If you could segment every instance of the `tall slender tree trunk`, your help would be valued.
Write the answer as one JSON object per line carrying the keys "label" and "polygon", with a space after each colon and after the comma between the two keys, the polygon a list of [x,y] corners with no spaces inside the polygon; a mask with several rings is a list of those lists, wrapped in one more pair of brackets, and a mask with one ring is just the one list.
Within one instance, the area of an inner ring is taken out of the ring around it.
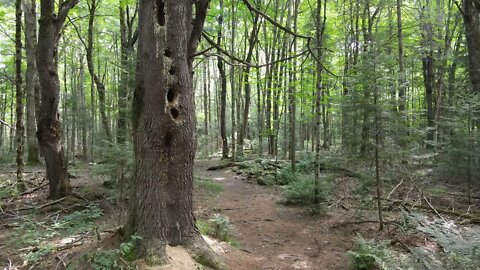
{"label": "tall slender tree trunk", "polygon": [[[237,103],[236,101],[237,91],[235,88],[236,84],[235,83],[235,68],[232,66],[230,66],[230,74],[231,108],[231,155],[234,160],[236,157],[236,109]],[[230,23],[231,35],[231,40],[230,47],[233,53],[235,51],[236,25],[236,0],[231,0],[231,19]]]}
{"label": "tall slender tree trunk", "polygon": [[[227,134],[226,127],[227,88],[227,81],[225,69],[225,65],[221,56],[217,56],[217,66],[219,71],[220,77],[220,84],[221,88],[220,99],[220,132],[222,143],[222,158],[228,158],[229,151]],[[219,16],[217,20],[218,24],[217,43],[220,47],[222,42],[223,36],[223,0],[220,0],[219,6],[222,13]]]}
{"label": "tall slender tree trunk", "polygon": [[15,3],[16,14],[15,19],[15,76],[16,98],[16,164],[17,168],[16,173],[16,185],[18,190],[22,191],[26,189],[23,177],[24,163],[24,126],[23,115],[24,107],[23,103],[24,93],[22,86],[22,42],[21,38],[22,34],[22,13],[21,0],[16,0]]}
{"label": "tall slender tree trunk", "polygon": [[27,138],[28,164],[39,164],[39,154],[38,143],[35,137],[36,129],[36,113],[35,88],[36,80],[38,80],[35,57],[35,52],[37,41],[37,35],[36,2],[35,0],[24,0],[25,36],[25,47],[27,64],[25,92],[26,92],[26,122]]}
{"label": "tall slender tree trunk", "polygon": [[133,27],[137,14],[138,3],[131,15],[130,10],[130,6],[125,4],[125,1],[120,0],[119,7],[120,28],[121,46],[121,60],[120,60],[122,68],[120,74],[120,82],[118,94],[118,108],[117,131],[117,143],[122,144],[129,138],[128,133],[129,113],[130,113],[128,101],[129,101],[129,96],[131,92],[132,63],[133,49],[134,43],[136,38],[133,32]]}
{"label": "tall slender tree trunk", "polygon": [[[250,79],[250,66],[246,66],[243,70],[243,80],[242,85],[244,86],[245,94],[245,99],[243,111],[243,116],[241,124],[240,132],[238,137],[238,141],[237,156],[242,157],[243,155],[244,140],[247,134],[248,122],[251,100],[251,87],[249,79]],[[253,24],[251,32],[248,39],[248,50],[247,55],[245,61],[249,63],[251,62],[254,50],[255,45],[257,41],[259,28],[258,26],[259,16],[260,15],[256,14]]]}
{"label": "tall slender tree trunk", "polygon": [[58,109],[60,88],[57,63],[56,62],[60,33],[69,10],[77,4],[79,0],[74,0],[64,1],[60,6],[58,12],[55,11],[55,0],[41,0],[41,10],[39,34],[39,38],[36,52],[37,70],[38,68],[41,90],[41,102],[38,126],[37,137],[46,162],[46,176],[49,181],[49,199],[57,199],[71,194],[71,188],[67,173],[68,167],[61,141],[61,127]]}
{"label": "tall slender tree trunk", "polygon": [[103,82],[96,73],[95,70],[93,55],[94,45],[94,28],[95,14],[98,7],[98,3],[97,0],[90,0],[90,2],[87,2],[89,7],[89,11],[88,30],[86,54],[88,70],[95,85],[97,89],[98,95],[99,108],[101,123],[107,139],[111,144],[112,140],[112,136],[110,127],[108,119],[106,112],[106,90],[105,86]]}
{"label": "tall slender tree trunk", "polygon": [[88,132],[87,134],[88,126],[88,115],[86,103],[86,99],[84,82],[85,78],[84,71],[84,55],[82,54],[79,59],[79,85],[80,103],[81,129],[82,151],[82,159],[87,162],[88,158]]}
{"label": "tall slender tree trunk", "polygon": [[465,24],[467,45],[468,52],[469,68],[468,68],[470,79],[474,92],[480,93],[480,27],[480,5],[479,1],[473,0],[463,0],[462,2],[464,23]]}

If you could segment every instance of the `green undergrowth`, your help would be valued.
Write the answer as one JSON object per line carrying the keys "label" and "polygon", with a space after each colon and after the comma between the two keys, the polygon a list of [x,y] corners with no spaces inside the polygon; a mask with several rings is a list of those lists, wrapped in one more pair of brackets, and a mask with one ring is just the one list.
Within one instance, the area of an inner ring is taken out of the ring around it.
{"label": "green undergrowth", "polygon": [[89,204],[85,209],[73,212],[64,216],[56,215],[52,215],[46,218],[41,218],[33,214],[31,215],[19,216],[17,221],[13,223],[15,227],[12,231],[8,245],[22,251],[20,255],[27,264],[34,264],[40,261],[44,257],[56,251],[59,247],[52,244],[53,239],[58,238],[66,239],[70,238],[74,239],[90,231],[93,232],[95,227],[94,222],[104,214],[97,204]]}
{"label": "green undergrowth", "polygon": [[211,179],[209,178],[199,177],[195,177],[195,189],[199,190],[203,190],[207,192],[210,196],[215,196],[219,194],[224,190],[223,186],[215,182]]}
{"label": "green undergrowth", "polygon": [[[19,193],[17,189],[15,184],[10,180],[3,176],[0,176],[0,200],[1,200],[8,198],[17,196]],[[0,201],[0,207],[2,202]]]}
{"label": "green undergrowth", "polygon": [[[282,193],[284,197],[283,204],[298,205],[310,205],[314,202],[315,196],[315,186],[316,188],[315,178],[313,175],[299,174],[293,174],[293,180],[287,184],[282,187]],[[319,202],[325,202],[330,191],[330,178],[326,176],[320,176],[318,183],[318,192],[317,196]]]}
{"label": "green undergrowth", "polygon": [[80,266],[77,264],[83,261],[90,265],[93,269],[98,270],[108,270],[112,269],[125,270],[130,270],[137,269],[134,262],[137,258],[137,254],[136,247],[138,246],[138,242],[141,241],[141,237],[133,235],[129,241],[120,244],[119,248],[106,250],[99,249],[95,251],[89,252],[83,255],[80,261],[72,264],[67,267],[67,269],[76,269]]}
{"label": "green undergrowth", "polygon": [[349,260],[349,269],[359,270],[382,269],[386,269],[386,260],[390,255],[390,254],[386,246],[388,242],[377,242],[373,240],[367,241],[362,236],[358,236],[355,241],[355,245],[353,250],[346,252]]}
{"label": "green undergrowth", "polygon": [[218,214],[214,214],[210,219],[206,220],[197,220],[196,224],[201,234],[209,236],[214,238],[228,243],[233,246],[239,246],[239,244],[234,238],[232,234],[233,226],[232,226],[228,217],[224,215]]}

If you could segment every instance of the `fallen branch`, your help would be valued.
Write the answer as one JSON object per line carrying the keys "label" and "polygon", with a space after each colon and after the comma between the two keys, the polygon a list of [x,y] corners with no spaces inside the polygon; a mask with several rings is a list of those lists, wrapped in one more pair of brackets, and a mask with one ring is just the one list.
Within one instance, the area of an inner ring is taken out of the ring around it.
{"label": "fallen branch", "polygon": [[[342,222],[331,226],[330,228],[333,229],[349,225],[356,225],[368,223],[379,223],[379,221],[377,220],[364,220],[360,221],[352,221]],[[387,221],[383,221],[384,224],[386,224],[394,222],[393,220],[389,220]]]}
{"label": "fallen branch", "polygon": [[395,186],[392,190],[388,195],[387,198],[389,199],[396,189],[402,185],[404,181],[403,177],[401,181],[401,182]]}
{"label": "fallen branch", "polygon": [[210,167],[206,170],[211,171],[219,170],[231,167],[237,166],[238,164],[234,162],[230,162],[228,163],[222,164],[215,166]]}
{"label": "fallen branch", "polygon": [[41,205],[39,206],[34,206],[21,208],[17,209],[17,211],[32,210],[32,209],[39,210],[51,205],[53,205],[63,201],[67,198],[65,197],[58,199]]}
{"label": "fallen branch", "polygon": [[49,184],[48,182],[43,184],[42,184],[38,186],[31,190],[27,191],[24,192],[19,194],[19,196],[22,196],[30,194],[35,192],[40,189],[41,189]]}

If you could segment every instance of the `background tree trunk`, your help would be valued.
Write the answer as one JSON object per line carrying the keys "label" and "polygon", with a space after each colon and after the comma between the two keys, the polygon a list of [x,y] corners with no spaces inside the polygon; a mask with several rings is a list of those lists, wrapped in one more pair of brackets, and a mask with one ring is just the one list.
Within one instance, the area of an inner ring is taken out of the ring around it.
{"label": "background tree trunk", "polygon": [[63,2],[60,6],[58,12],[55,12],[55,1],[51,0],[41,0],[41,12],[39,34],[39,38],[36,53],[36,58],[39,75],[41,90],[41,104],[40,109],[37,136],[40,146],[46,162],[46,176],[49,181],[49,199],[57,199],[71,194],[71,188],[67,173],[68,167],[61,141],[61,127],[58,110],[60,87],[56,58],[58,51],[58,46],[60,33],[69,10],[78,3],[78,0],[71,0]]}
{"label": "background tree trunk", "polygon": [[24,128],[23,113],[24,107],[23,105],[24,91],[22,87],[22,43],[21,39],[22,33],[22,13],[21,0],[16,0],[15,5],[16,10],[15,23],[15,75],[16,97],[16,134],[15,132],[16,140],[16,164],[17,168],[16,173],[16,183],[18,191],[23,191],[26,187],[23,179],[24,161],[23,154],[24,156]]}
{"label": "background tree trunk", "polygon": [[25,36],[25,47],[27,64],[25,92],[26,92],[26,118],[27,140],[28,159],[27,163],[31,165],[38,164],[39,162],[39,154],[38,143],[35,137],[36,129],[35,85],[37,78],[37,73],[35,57],[35,52],[37,41],[37,31],[36,8],[36,0],[24,0]]}

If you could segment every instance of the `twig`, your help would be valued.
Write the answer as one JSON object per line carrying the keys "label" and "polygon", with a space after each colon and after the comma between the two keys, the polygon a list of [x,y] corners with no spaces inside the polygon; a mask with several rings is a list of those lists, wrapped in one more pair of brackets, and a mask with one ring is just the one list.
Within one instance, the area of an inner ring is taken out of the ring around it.
{"label": "twig", "polygon": [[65,197],[58,199],[35,207],[35,206],[21,208],[17,209],[17,211],[32,210],[32,209],[39,210],[48,206],[61,202],[67,198]]}
{"label": "twig", "polygon": [[[333,229],[340,227],[346,226],[349,225],[355,225],[369,223],[379,223],[379,221],[377,220],[365,220],[361,221],[349,221],[336,224],[331,226],[330,228]],[[384,221],[383,223],[385,224],[395,222],[392,220],[388,220],[390,221]]]}
{"label": "twig", "polygon": [[390,199],[391,195],[393,194],[395,190],[403,184],[404,180],[403,177],[401,181],[401,182],[395,186],[389,194],[388,193],[387,199]]}
{"label": "twig", "polygon": [[19,194],[19,196],[22,196],[30,194],[35,192],[40,189],[41,189],[49,184],[47,183],[43,184],[42,184],[31,190],[27,191],[24,192]]}

